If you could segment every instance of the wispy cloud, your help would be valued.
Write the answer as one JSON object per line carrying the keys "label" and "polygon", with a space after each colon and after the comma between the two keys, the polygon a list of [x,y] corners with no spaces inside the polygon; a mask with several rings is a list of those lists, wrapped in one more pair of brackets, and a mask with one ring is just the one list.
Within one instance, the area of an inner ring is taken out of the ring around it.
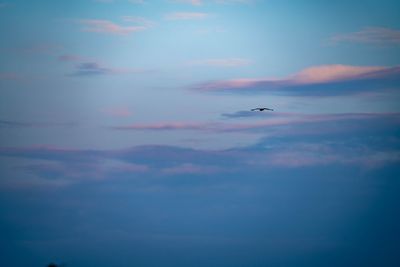
{"label": "wispy cloud", "polygon": [[68,75],[71,76],[92,76],[103,75],[124,74],[135,74],[143,71],[144,70],[121,68],[114,68],[103,66],[102,64],[95,62],[83,62],[75,65],[75,71],[72,73]]}
{"label": "wispy cloud", "polygon": [[242,110],[232,113],[225,113],[221,114],[222,117],[230,119],[243,118],[251,118],[249,117],[257,118],[255,117],[262,118],[281,117],[291,117],[291,116],[295,117],[301,115],[297,113],[293,113],[271,112],[256,112],[248,110]]}
{"label": "wispy cloud", "polygon": [[341,42],[354,42],[360,43],[383,44],[396,44],[396,45],[400,44],[400,31],[396,29],[385,28],[383,27],[367,27],[359,31],[350,33],[341,34],[334,36],[329,40],[336,43]]}
{"label": "wispy cloud", "polygon": [[83,26],[82,30],[88,32],[102,33],[118,35],[127,35],[131,33],[142,31],[146,29],[146,27],[141,25],[137,26],[138,25],[130,26],[123,26],[107,20],[106,20],[84,19],[86,20],[80,20],[79,23]]}
{"label": "wispy cloud", "polygon": [[66,74],[69,76],[91,76],[104,75],[125,74],[135,74],[145,71],[141,69],[123,68],[119,68],[111,67],[99,62],[95,59],[79,55],[71,54],[65,54],[58,57],[58,61],[65,63],[74,63],[73,67],[75,69],[72,73]]}
{"label": "wispy cloud", "polygon": [[198,122],[200,123],[192,122],[161,122],[161,123],[139,124],[128,125],[124,126],[120,126],[112,127],[112,129],[119,130],[162,130],[160,131],[169,130],[209,130],[214,129],[219,126],[218,125],[217,123],[204,123]]}
{"label": "wispy cloud", "polygon": [[165,14],[165,19],[170,20],[190,20],[199,19],[203,19],[209,16],[209,14],[200,12],[173,12],[175,13],[170,13],[166,15]]}
{"label": "wispy cloud", "polygon": [[[260,117],[261,120],[254,122],[239,123],[205,122],[166,122],[143,124],[134,124],[122,126],[115,126],[110,128],[115,130],[152,131],[195,131],[218,132],[260,132],[269,131],[269,134],[275,134],[276,131],[280,134],[293,134],[291,130],[284,127],[289,126],[308,125],[309,129],[314,130],[324,124],[343,122],[351,122],[370,121],[375,119],[387,120],[395,122],[399,122],[400,118],[400,114],[396,113],[350,113],[328,114],[313,114],[291,113],[284,113],[272,112]],[[233,118],[237,118],[247,116],[256,116],[257,113],[253,112],[242,111],[234,114],[223,114],[224,117]],[[329,126],[325,128],[329,130]],[[310,127],[314,125],[315,127]]]}
{"label": "wispy cloud", "polygon": [[188,65],[197,66],[204,66],[223,67],[240,67],[247,66],[251,64],[251,61],[247,59],[237,58],[229,58],[227,59],[212,59],[200,60],[192,61],[188,62]]}
{"label": "wispy cloud", "polygon": [[385,87],[395,87],[399,85],[400,79],[400,67],[364,66],[332,65],[326,65],[308,68],[288,77],[279,79],[259,78],[249,79],[245,78],[210,82],[201,84],[194,86],[194,89],[202,91],[216,91],[235,92],[239,93],[244,92],[270,92],[297,95],[335,95],[348,94]]}
{"label": "wispy cloud", "polygon": [[77,65],[76,66],[76,71],[70,75],[75,76],[84,76],[97,75],[101,75],[114,74],[115,72],[113,69],[102,66],[99,64],[95,62],[84,62],[86,63],[81,63]]}

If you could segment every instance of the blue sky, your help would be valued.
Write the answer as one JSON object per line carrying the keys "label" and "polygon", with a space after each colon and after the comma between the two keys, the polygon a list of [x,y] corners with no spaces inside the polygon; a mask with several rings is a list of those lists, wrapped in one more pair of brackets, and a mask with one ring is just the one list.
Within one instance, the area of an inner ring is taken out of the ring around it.
{"label": "blue sky", "polygon": [[[47,0],[35,1],[0,1],[0,220],[1,250],[7,253],[0,260],[2,266],[44,266],[52,261],[70,266],[382,266],[399,266],[400,259],[396,252],[400,234],[398,204],[400,148],[399,130],[400,118],[400,25],[398,1],[358,1],[210,0],[83,0],[79,1]],[[273,107],[273,112],[251,112],[252,107]]]}

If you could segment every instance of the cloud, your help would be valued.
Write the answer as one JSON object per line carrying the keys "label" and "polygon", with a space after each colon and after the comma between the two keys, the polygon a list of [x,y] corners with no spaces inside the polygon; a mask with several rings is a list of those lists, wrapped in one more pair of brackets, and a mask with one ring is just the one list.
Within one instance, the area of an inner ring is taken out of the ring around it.
{"label": "cloud", "polygon": [[93,76],[104,75],[125,74],[133,74],[138,73],[144,71],[142,70],[134,69],[112,68],[104,66],[99,63],[95,62],[81,62],[83,63],[76,64],[75,67],[76,71],[68,75],[71,76]]}
{"label": "cloud", "polygon": [[71,75],[74,76],[84,76],[99,75],[103,75],[112,74],[116,72],[112,69],[105,67],[104,67],[99,64],[95,62],[84,62],[86,63],[81,63],[77,65],[76,66],[76,71]]}
{"label": "cloud", "polygon": [[160,131],[167,130],[207,130],[214,129],[219,124],[209,123],[203,123],[181,122],[161,122],[163,123],[141,124],[136,124],[124,126],[118,126],[112,127],[112,129],[119,130],[162,130]]}
{"label": "cloud", "polygon": [[335,149],[332,144],[327,145],[327,144],[320,145],[313,143],[296,144],[291,148],[273,152],[264,159],[258,158],[253,160],[251,164],[258,165],[264,165],[276,167],[291,168],[336,165],[357,165],[366,169],[373,169],[381,167],[387,164],[395,164],[400,162],[400,152],[392,150],[392,151],[367,151],[360,147],[349,149]]}
{"label": "cloud", "polygon": [[209,82],[200,84],[193,87],[195,90],[204,91],[221,91],[238,93],[265,92],[286,94],[293,95],[317,95],[315,96],[352,94],[370,90],[394,88],[399,87],[400,77],[400,67],[364,66],[332,65],[326,65],[307,68],[289,77],[278,79],[261,78],[255,79],[237,79]]}
{"label": "cloud", "polygon": [[365,77],[373,76],[381,71],[388,69],[384,67],[374,66],[358,66],[336,65],[326,65],[322,66],[308,68],[302,71],[297,74],[292,78],[292,82],[300,84],[304,84],[325,83],[346,80],[357,79]]}
{"label": "cloud", "polygon": [[80,20],[79,23],[84,26],[81,30],[88,32],[102,33],[118,35],[127,35],[134,32],[137,32],[145,30],[147,28],[144,26],[123,26],[119,25],[107,20],[106,20],[84,19],[86,20]]}
{"label": "cloud", "polygon": [[165,16],[165,19],[170,20],[188,20],[199,19],[203,19],[209,16],[207,13],[195,12],[173,12],[175,13],[170,13]]}
{"label": "cloud", "polygon": [[238,67],[247,66],[251,64],[251,61],[246,59],[236,58],[230,58],[226,59],[211,59],[192,61],[187,64],[194,66],[204,66],[223,67]]}
{"label": "cloud", "polygon": [[[297,127],[303,125],[308,125],[304,129],[300,129],[306,133],[312,133],[316,131],[329,131],[332,127],[334,131],[342,131],[334,126],[338,123],[348,124],[346,127],[355,122],[358,122],[350,127],[367,127],[364,125],[357,124],[362,121],[369,121],[376,120],[396,122],[400,119],[400,113],[350,113],[328,114],[312,114],[290,113],[281,113],[277,112],[265,113],[265,115],[258,115],[254,112],[250,112],[256,115],[251,115],[245,111],[241,111],[233,114],[223,114],[224,117],[233,118],[254,116],[258,116],[264,119],[255,122],[239,123],[203,122],[167,122],[143,124],[137,124],[122,126],[115,126],[110,128],[115,130],[138,131],[189,131],[224,132],[246,132],[250,133],[257,132],[268,132],[269,135],[291,135],[296,132],[291,130],[291,127]],[[343,128],[343,131],[349,130],[349,128]],[[318,130],[319,126],[323,128]]]}
{"label": "cloud", "polygon": [[254,117],[263,118],[273,117],[282,116],[297,116],[300,114],[294,113],[290,113],[272,112],[274,113],[268,112],[257,112],[246,110],[241,110],[243,111],[239,111],[232,113],[225,113],[221,114],[222,117],[230,119],[243,118],[249,118],[251,117],[256,118]]}
{"label": "cloud", "polygon": [[[398,134],[400,119],[400,113],[368,113],[366,114],[323,114],[315,115],[293,114],[277,114],[278,119],[261,121],[257,123],[220,125],[218,130],[244,131],[249,132],[256,131],[264,136],[258,143],[249,146],[218,150],[205,150],[182,147],[157,145],[137,146],[128,148],[107,150],[89,149],[75,149],[50,146],[10,147],[0,147],[0,159],[13,159],[14,165],[7,163],[0,174],[5,177],[14,177],[16,172],[28,175],[26,183],[28,186],[37,183],[44,185],[48,181],[50,185],[66,186],[78,183],[111,180],[130,180],[141,186],[154,186],[160,183],[168,183],[168,180],[155,178],[164,177],[173,178],[182,177],[186,179],[195,178],[208,179],[208,183],[218,183],[218,179],[229,180],[231,176],[221,174],[248,175],[268,173],[273,169],[284,170],[302,168],[334,167],[357,168],[367,171],[398,165],[400,161],[400,140]],[[4,176],[5,168],[9,173]]]}
{"label": "cloud", "polygon": [[370,43],[373,44],[393,44],[397,45],[400,44],[400,32],[399,30],[382,27],[367,27],[359,31],[351,33],[344,34],[340,34],[332,37],[330,40],[335,43],[342,42]]}
{"label": "cloud", "polygon": [[[285,124],[250,124],[241,128],[246,131],[259,131],[264,137],[254,144],[250,146],[216,150],[206,150],[183,147],[157,145],[137,146],[127,148],[106,150],[90,149],[75,149],[50,146],[10,147],[0,147],[0,159],[3,163],[0,173],[1,177],[15,177],[11,180],[6,178],[1,181],[0,188],[7,184],[15,185],[15,189],[35,187],[63,187],[81,183],[93,183],[110,180],[129,181],[137,189],[146,189],[158,187],[167,188],[174,185],[174,181],[184,178],[184,185],[189,186],[200,182],[202,186],[233,182],[235,177],[262,176],[273,171],[292,171],[292,169],[303,169],[317,171],[323,168],[325,173],[330,168],[345,170],[352,168],[357,171],[373,171],[383,168],[392,168],[400,164],[400,139],[398,133],[400,122],[400,114],[328,114],[326,115],[315,115],[307,120],[294,120]],[[279,116],[297,117],[299,114],[280,115]],[[8,160],[6,165],[4,159]]]}

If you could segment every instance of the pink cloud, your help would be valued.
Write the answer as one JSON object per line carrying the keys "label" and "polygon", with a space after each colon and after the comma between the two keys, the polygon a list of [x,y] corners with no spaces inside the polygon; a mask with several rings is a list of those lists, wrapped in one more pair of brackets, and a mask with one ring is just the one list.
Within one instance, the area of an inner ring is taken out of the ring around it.
{"label": "pink cloud", "polygon": [[202,19],[208,17],[208,15],[207,13],[195,12],[175,12],[173,13],[167,14],[165,17],[165,19],[170,20],[185,20]]}
{"label": "pink cloud", "polygon": [[87,20],[82,20],[78,21],[84,26],[83,31],[101,33],[113,34],[118,35],[126,35],[131,33],[145,30],[147,28],[144,26],[123,26],[119,25],[107,20],[106,20],[85,19]]}
{"label": "pink cloud", "polygon": [[[321,85],[349,81],[360,81],[370,79],[384,79],[388,77],[396,76],[400,75],[400,67],[366,66],[332,65],[324,65],[307,68],[289,76],[282,78],[277,78],[273,79],[269,78],[254,78],[250,79],[244,78],[228,80],[217,81],[205,83],[195,86],[194,89],[204,91],[256,91],[279,90],[287,90],[306,85]],[[327,93],[326,90],[320,93]]]}
{"label": "pink cloud", "polygon": [[75,65],[75,72],[69,75],[72,76],[87,76],[104,75],[125,74],[134,74],[139,73],[145,71],[143,70],[136,69],[122,68],[116,68],[105,66],[97,62],[79,62],[79,63]]}
{"label": "pink cloud", "polygon": [[337,65],[322,65],[324,66],[311,67],[303,70],[296,74],[287,80],[296,83],[303,84],[324,83],[344,80],[361,78],[362,76],[378,72],[387,69],[386,67],[376,66],[359,66]]}
{"label": "pink cloud", "polygon": [[381,27],[367,27],[359,31],[346,34],[342,34],[334,36],[330,40],[335,43],[340,42],[356,42],[363,43],[386,44],[400,44],[400,31],[393,29]]}

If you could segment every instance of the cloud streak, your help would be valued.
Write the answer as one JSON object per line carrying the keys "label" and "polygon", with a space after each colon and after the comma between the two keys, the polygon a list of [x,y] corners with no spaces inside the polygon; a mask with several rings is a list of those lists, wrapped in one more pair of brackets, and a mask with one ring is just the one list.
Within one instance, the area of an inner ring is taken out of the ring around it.
{"label": "cloud streak", "polygon": [[88,32],[101,33],[117,35],[127,35],[136,32],[142,31],[146,29],[148,27],[139,25],[140,26],[134,25],[136,26],[123,26],[107,20],[86,19],[78,21],[82,25],[83,25],[82,31]]}
{"label": "cloud streak", "polygon": [[192,89],[205,92],[214,92],[251,93],[271,93],[293,95],[314,95],[318,96],[329,95],[338,95],[353,94],[366,91],[382,89],[395,88],[400,85],[400,67],[364,66],[332,65],[326,65],[307,68],[289,77],[278,79],[261,78],[251,79],[235,79],[209,82],[196,85]]}
{"label": "cloud streak", "polygon": [[105,67],[95,62],[85,62],[77,65],[76,66],[76,71],[71,75],[74,76],[83,76],[102,75],[112,74],[116,73],[116,71],[110,68]]}
{"label": "cloud streak", "polygon": [[123,126],[117,126],[111,127],[111,129],[129,131],[197,131],[220,132],[262,132],[268,130],[270,135],[276,131],[280,134],[294,134],[291,130],[287,128],[302,125],[308,125],[309,129],[315,130],[323,124],[330,124],[335,125],[340,122],[345,123],[357,122],[356,126],[361,121],[381,120],[382,121],[387,120],[394,123],[400,124],[400,113],[357,113],[319,114],[283,113],[274,112],[263,115],[258,115],[254,112],[241,111],[233,114],[223,114],[222,116],[229,118],[240,118],[253,116],[257,116],[264,119],[256,122],[238,123],[204,122],[167,122],[144,124],[135,124]]}
{"label": "cloud streak", "polygon": [[382,27],[367,27],[359,31],[351,33],[344,34],[340,34],[332,37],[330,40],[335,43],[346,42],[364,43],[377,44],[389,44],[400,45],[400,32],[399,30]]}
{"label": "cloud streak", "polygon": [[106,75],[125,74],[134,74],[144,71],[142,70],[133,69],[113,68],[104,66],[99,63],[95,62],[83,62],[75,65],[75,71],[72,73],[68,75],[71,76],[97,76]]}

